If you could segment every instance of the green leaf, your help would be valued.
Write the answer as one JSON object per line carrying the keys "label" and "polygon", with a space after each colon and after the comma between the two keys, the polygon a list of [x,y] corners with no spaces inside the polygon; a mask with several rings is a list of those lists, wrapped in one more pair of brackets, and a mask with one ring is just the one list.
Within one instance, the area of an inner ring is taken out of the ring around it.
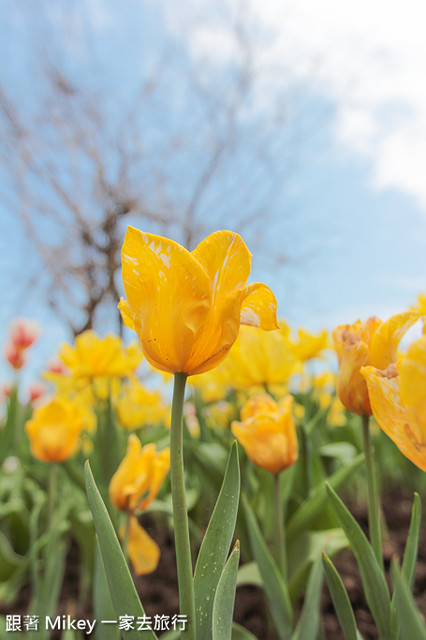
{"label": "green leaf", "polygon": [[328,443],[320,447],[319,452],[321,456],[335,458],[341,461],[342,464],[349,464],[353,461],[357,454],[357,450],[355,446],[348,442],[336,442],[332,443]]}
{"label": "green leaf", "polygon": [[402,567],[402,573],[405,580],[410,589],[412,588],[414,580],[417,557],[419,537],[421,524],[421,517],[422,507],[420,497],[418,493],[415,493],[409,531],[405,548]]}
{"label": "green leaf", "polygon": [[[110,620],[115,619],[115,613],[107,583],[104,566],[99,546],[96,540],[95,545],[95,552],[93,590],[93,604],[94,618],[97,620]],[[100,624],[95,625],[95,635],[96,640],[119,640],[120,636],[118,625]]]}
{"label": "green leaf", "polygon": [[[85,479],[88,498],[94,521],[102,556],[109,589],[116,616],[129,615],[137,618],[145,615],[145,613],[136,590],[119,542],[107,510],[97,487],[91,471],[88,460],[85,465]],[[152,630],[146,631],[133,630],[121,631],[125,640],[156,639],[156,635]]]}
{"label": "green leaf", "polygon": [[201,464],[205,471],[209,471],[216,476],[219,472],[221,477],[225,466],[227,457],[227,452],[223,445],[212,442],[208,443],[190,440],[185,444],[188,451],[190,451]]}
{"label": "green leaf", "polygon": [[299,536],[289,549],[289,591],[292,602],[296,602],[302,588],[304,587],[309,568],[324,551],[332,557],[341,549],[349,546],[347,538],[341,528],[334,528],[325,530],[313,531],[309,531]]}
{"label": "green leaf", "polygon": [[313,639],[317,637],[320,620],[320,602],[323,577],[322,572],[322,565],[319,557],[312,568],[309,579],[303,607],[301,615],[294,633],[291,640],[302,640]]}
{"label": "green leaf", "polygon": [[240,625],[234,622],[232,626],[232,640],[257,640],[255,636],[249,631]]}
{"label": "green leaf", "polygon": [[236,585],[240,553],[239,543],[238,540],[224,568],[216,589],[212,615],[212,634],[213,640],[231,640],[232,632],[232,622],[235,599]]}
{"label": "green leaf", "polygon": [[426,640],[426,628],[420,617],[419,613],[413,599],[408,585],[400,571],[394,558],[392,564],[392,575],[395,587],[395,602],[400,631],[400,636],[401,640]]}
{"label": "green leaf", "polygon": [[216,589],[224,567],[234,533],[239,501],[240,483],[240,477],[238,453],[235,441],[230,452],[227,466],[222,486],[198,555],[194,577],[195,607],[197,623],[197,640],[210,640],[212,636],[212,612]]}
{"label": "green leaf", "polygon": [[242,502],[247,523],[252,551],[259,568],[262,578],[265,592],[274,622],[279,636],[281,640],[288,640],[291,636],[293,621],[293,613],[287,588],[283,578],[261,532],[249,503],[245,495],[242,495]]}
{"label": "green leaf", "polygon": [[[294,539],[302,532],[308,530],[311,524],[324,510],[327,504],[327,495],[324,483],[323,484],[314,489],[309,499],[305,500],[292,517],[287,526],[286,533],[289,544]],[[357,468],[361,465],[364,460],[364,454],[359,454],[351,464],[343,466],[330,477],[328,481],[333,488],[337,488],[348,480]]]}
{"label": "green leaf", "polygon": [[18,390],[16,384],[12,389],[10,396],[8,400],[6,420],[5,423],[0,431],[0,463],[3,463],[6,457],[11,453],[13,440],[15,440],[15,443],[19,441],[17,435],[19,407],[18,398]]}
{"label": "green leaf", "polygon": [[262,580],[257,563],[255,562],[250,562],[245,564],[239,569],[237,577],[237,586],[248,585],[252,585],[256,586],[263,587],[263,583]]}
{"label": "green leaf", "polygon": [[105,403],[98,403],[96,414],[97,416],[97,426],[95,436],[94,448],[91,457],[95,476],[98,480],[102,496],[107,496],[109,484],[112,477],[121,462],[124,445],[123,431],[118,428],[115,411],[111,401],[111,397],[109,393]]}
{"label": "green leaf", "polygon": [[23,562],[23,558],[14,552],[8,540],[0,530],[0,582],[5,582],[19,569]]}
{"label": "green leaf", "polygon": [[359,567],[367,601],[378,628],[380,636],[387,639],[391,637],[391,611],[389,594],[384,576],[375,556],[373,549],[356,521],[330,486],[326,483],[327,491],[335,514],[340,525],[345,532],[357,561]]}
{"label": "green leaf", "polygon": [[348,594],[341,578],[329,557],[324,552],[322,555],[325,573],[328,586],[333,603],[345,640],[357,640],[357,630],[355,618]]}

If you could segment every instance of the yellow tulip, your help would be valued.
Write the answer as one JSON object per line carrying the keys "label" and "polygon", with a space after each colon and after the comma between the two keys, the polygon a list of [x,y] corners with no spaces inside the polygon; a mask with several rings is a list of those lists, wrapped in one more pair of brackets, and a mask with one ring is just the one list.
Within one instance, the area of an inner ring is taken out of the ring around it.
{"label": "yellow tulip", "polygon": [[170,466],[170,448],[157,452],[155,444],[151,443],[142,447],[140,440],[136,435],[130,434],[128,441],[127,451],[125,456],[111,480],[109,491],[112,503],[120,510],[132,513],[145,509],[156,497]]}
{"label": "yellow tulip", "polygon": [[411,307],[411,310],[418,313],[423,316],[426,316],[426,293],[422,293],[424,294],[419,294],[417,298],[417,303]]}
{"label": "yellow tulip", "polygon": [[242,422],[232,422],[232,432],[243,447],[251,461],[256,465],[267,470],[272,473],[278,473],[287,468],[298,459],[298,443],[292,411],[293,397],[289,395],[277,404],[269,395],[251,397],[241,412]]}
{"label": "yellow tulip", "polygon": [[78,407],[62,398],[57,397],[44,405],[36,408],[32,417],[26,424],[26,430],[30,441],[31,451],[36,458],[46,462],[60,462],[69,458],[77,451],[81,432],[85,425],[85,416]]}
{"label": "yellow tulip", "polygon": [[[158,545],[149,535],[139,523],[136,516],[130,514],[129,519],[129,527],[127,541],[127,552],[132,564],[135,574],[140,575],[151,573],[157,568],[160,557],[160,549]],[[121,526],[119,534],[122,540],[125,536],[125,527]]]}
{"label": "yellow tulip", "polygon": [[361,372],[364,376],[368,387],[373,414],[377,422],[382,429],[394,442],[404,455],[425,472],[426,469],[426,335],[411,345],[406,354],[397,363],[384,370],[379,370],[370,366],[363,368]]}
{"label": "yellow tulip", "polygon": [[119,377],[129,375],[134,372],[141,360],[142,354],[136,344],[125,347],[119,337],[110,334],[103,338],[99,337],[94,331],[87,330],[75,338],[75,347],[64,343],[59,354],[60,360],[70,371],[74,379],[88,381],[101,377]]}
{"label": "yellow tulip", "polygon": [[317,334],[312,334],[306,331],[302,327],[298,331],[298,341],[293,346],[293,352],[296,358],[301,361],[304,362],[320,356],[321,352],[329,347],[328,331],[324,330]]}
{"label": "yellow tulip", "polygon": [[417,303],[411,307],[412,311],[416,312],[422,316],[423,326],[423,332],[426,336],[426,294],[419,294],[417,299]]}
{"label": "yellow tulip", "polygon": [[345,412],[345,408],[338,397],[333,397],[329,409],[327,416],[327,424],[331,426],[344,426],[347,422],[347,418]]}
{"label": "yellow tulip", "polygon": [[[156,497],[170,466],[170,448],[157,452],[155,444],[148,444],[143,447],[136,435],[131,434],[128,439],[127,453],[111,480],[109,490],[111,502],[119,509],[127,513],[128,521],[127,552],[137,575],[149,573],[155,570],[158,564],[160,555],[159,547],[138,522],[135,512],[144,510]],[[120,529],[120,538],[125,539],[125,526]]]}
{"label": "yellow tulip", "polygon": [[247,286],[251,260],[251,254],[238,234],[227,231],[219,231],[208,236],[191,253],[172,240],[140,231],[132,227],[128,227],[122,250],[123,279],[127,300],[121,300],[119,305],[125,325],[136,330],[146,359],[156,368],[169,373],[183,372],[190,375],[206,372],[219,364],[225,357],[238,335],[240,323],[253,325],[268,330],[276,328],[276,302],[272,291],[265,285],[258,283]]}
{"label": "yellow tulip", "polygon": [[[263,332],[252,327],[242,326],[238,337],[229,354],[228,358],[213,372],[207,374],[206,378],[213,380],[217,386],[232,388],[239,390],[247,390],[251,388],[263,389],[267,386],[272,387],[276,385],[283,388],[288,382],[290,377],[300,370],[300,365],[295,358],[289,338],[290,329],[284,322],[280,321],[278,331]],[[201,380],[202,385],[208,382]]]}
{"label": "yellow tulip", "polygon": [[168,423],[170,418],[170,412],[164,404],[161,395],[158,391],[151,391],[143,386],[136,378],[132,377],[126,384],[122,386],[121,393],[118,398],[114,403],[117,410],[118,417],[121,424],[127,429],[135,429],[150,425],[156,424],[162,421]]}
{"label": "yellow tulip", "polygon": [[336,328],[333,332],[333,337],[338,357],[339,367],[337,378],[337,391],[342,404],[348,409],[360,415],[371,415],[372,411],[366,383],[360,372],[361,367],[370,365],[379,369],[385,369],[397,360],[397,348],[406,331],[419,319],[418,313],[406,312],[392,316],[386,323],[375,317],[371,317],[364,322],[358,321],[352,325],[343,325]]}
{"label": "yellow tulip", "polygon": [[[235,347],[232,347],[228,356],[225,360],[214,369],[202,374],[193,376],[190,379],[190,383],[197,391],[200,395],[204,403],[207,404],[224,400],[227,396],[228,390],[226,382],[221,373],[223,368],[231,356],[232,350]],[[241,336],[242,327],[239,331]]]}

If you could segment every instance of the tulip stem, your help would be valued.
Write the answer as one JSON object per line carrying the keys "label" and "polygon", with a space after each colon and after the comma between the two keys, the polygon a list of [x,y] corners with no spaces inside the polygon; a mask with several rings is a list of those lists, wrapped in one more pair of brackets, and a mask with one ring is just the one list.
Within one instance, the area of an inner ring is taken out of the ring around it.
{"label": "tulip stem", "polygon": [[123,544],[122,545],[123,553],[127,562],[129,564],[128,545],[130,529],[130,524],[131,514],[130,512],[126,512],[125,514],[124,529]]}
{"label": "tulip stem", "polygon": [[183,409],[185,388],[187,375],[183,373],[176,373],[174,377],[174,384],[171,419],[170,450],[170,470],[175,542],[177,565],[180,608],[181,615],[185,615],[187,619],[186,630],[181,632],[181,637],[190,640],[195,640],[195,615],[194,592],[192,563],[185,489],[183,454]]}
{"label": "tulip stem", "polygon": [[368,501],[368,512],[370,539],[379,566],[383,568],[383,560],[381,534],[380,518],[378,493],[375,470],[374,460],[369,427],[369,415],[362,415],[363,437],[363,441],[366,464]]}
{"label": "tulip stem", "polygon": [[48,526],[51,527],[52,523],[53,516],[56,503],[57,491],[57,463],[51,463],[49,471],[48,492]]}
{"label": "tulip stem", "polygon": [[287,580],[287,564],[286,557],[285,538],[284,521],[283,504],[280,481],[281,473],[276,473],[273,477],[274,481],[275,523],[275,529],[278,563],[279,561],[279,567],[286,582]]}

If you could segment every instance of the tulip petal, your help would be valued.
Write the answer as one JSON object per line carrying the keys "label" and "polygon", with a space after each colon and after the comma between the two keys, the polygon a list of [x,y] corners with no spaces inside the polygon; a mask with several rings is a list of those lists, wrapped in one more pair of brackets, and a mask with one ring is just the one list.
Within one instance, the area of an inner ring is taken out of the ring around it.
{"label": "tulip petal", "polygon": [[[129,531],[127,546],[127,552],[132,564],[135,574],[140,575],[151,573],[157,568],[160,556],[160,549],[156,542],[152,539],[140,524],[135,516],[130,516]],[[123,540],[124,534],[124,526],[120,530],[120,536]]]}
{"label": "tulip petal", "polygon": [[118,305],[117,305],[121,315],[124,325],[131,330],[135,330],[135,325],[131,313],[128,302],[124,298],[120,298]]}
{"label": "tulip petal", "polygon": [[122,250],[123,280],[127,298],[128,308],[124,307],[125,313],[131,317],[140,340],[145,356],[154,367],[172,373],[183,371],[193,348],[196,333],[207,319],[211,305],[211,285],[206,271],[193,255],[177,243],[163,237],[141,232],[133,227],[128,227]]}
{"label": "tulip petal", "polygon": [[336,336],[336,329],[333,334],[336,341],[339,358],[339,368],[336,380],[337,393],[343,405],[348,409],[360,415],[366,415],[371,414],[371,408],[366,383],[360,372],[360,368],[368,364],[369,360],[368,345],[363,341],[352,339],[349,333],[337,343]]}
{"label": "tulip petal", "polygon": [[157,495],[170,467],[170,452],[168,448],[157,452],[155,443],[149,443],[142,447],[140,440],[135,434],[130,434],[125,458],[121,462],[111,480],[109,490],[111,502],[118,508],[124,511],[130,511],[141,510],[147,507]]}
{"label": "tulip petal", "polygon": [[402,403],[399,387],[399,377],[384,377],[384,373],[372,367],[362,367],[361,372],[367,383],[370,400],[374,417],[382,429],[393,441],[403,454],[422,470],[426,472],[426,443],[412,415]]}
{"label": "tulip petal", "polygon": [[378,369],[384,370],[392,363],[397,362],[397,349],[400,342],[407,331],[419,318],[418,313],[408,312],[404,312],[393,316],[379,326],[373,335],[371,340],[370,353],[370,364]]}
{"label": "tulip petal", "polygon": [[418,424],[423,425],[426,433],[426,335],[411,345],[406,354],[397,365],[400,377],[400,390],[402,401],[415,412]]}
{"label": "tulip petal", "polygon": [[246,287],[245,296],[241,309],[241,316],[240,320],[241,324],[253,326],[269,331],[278,328],[276,316],[277,308],[277,303],[274,295],[272,291],[267,285],[260,283],[254,283]]}
{"label": "tulip petal", "polygon": [[244,288],[250,273],[251,259],[251,254],[241,237],[237,233],[229,231],[216,231],[199,243],[192,255],[204,268],[213,286],[214,292],[214,300],[220,300],[233,290]]}
{"label": "tulip petal", "polygon": [[251,254],[239,235],[229,231],[219,231],[210,235],[197,246],[192,255],[208,275],[212,297],[212,304],[209,315],[201,326],[197,336],[196,345],[186,366],[186,372],[191,374],[198,374],[211,369],[222,361],[237,338],[240,325],[241,306],[246,293],[246,283],[250,272]]}

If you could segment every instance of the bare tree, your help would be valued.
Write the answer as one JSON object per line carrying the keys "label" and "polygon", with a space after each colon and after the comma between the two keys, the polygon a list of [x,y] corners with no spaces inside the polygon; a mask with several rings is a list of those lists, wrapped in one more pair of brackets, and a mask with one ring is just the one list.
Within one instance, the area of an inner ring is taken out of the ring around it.
{"label": "bare tree", "polygon": [[[179,60],[177,46],[169,43],[157,54],[156,63],[145,68],[121,94],[111,90],[107,81],[108,66],[99,64],[86,45],[81,64],[68,64],[69,43],[74,35],[52,22],[48,9],[37,16],[36,27],[27,45],[35,70],[25,87],[0,81],[0,129],[2,137],[0,193],[11,215],[19,215],[42,267],[38,281],[50,304],[76,334],[96,324],[103,310],[111,313],[119,297],[119,252],[126,222],[163,234],[171,234],[191,249],[208,232],[221,226],[242,230],[245,237],[259,238],[290,169],[295,146],[291,143],[290,96],[282,91],[276,98],[268,119],[252,108],[263,70],[256,67],[250,36],[242,15],[237,15],[232,26],[235,59],[225,75],[210,65]],[[27,4],[27,20],[35,18]],[[29,101],[21,100],[29,92]]]}

